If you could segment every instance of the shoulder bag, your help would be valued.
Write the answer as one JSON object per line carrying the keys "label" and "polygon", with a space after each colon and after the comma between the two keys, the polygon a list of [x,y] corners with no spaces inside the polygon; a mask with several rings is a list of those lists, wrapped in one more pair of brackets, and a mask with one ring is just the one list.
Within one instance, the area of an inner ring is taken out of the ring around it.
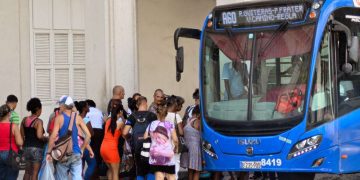
{"label": "shoulder bag", "polygon": [[54,160],[62,162],[66,162],[73,153],[72,131],[73,124],[75,120],[76,116],[76,113],[72,113],[67,131],[64,136],[58,139],[55,143],[55,145],[51,151],[51,155]]}
{"label": "shoulder bag", "polygon": [[176,134],[177,134],[179,143],[178,144],[178,153],[188,152],[188,149],[185,143],[185,141],[184,137],[179,134],[179,129],[177,119],[176,117],[177,115],[175,112],[175,119],[174,119]]}
{"label": "shoulder bag", "polygon": [[10,127],[9,140],[9,153],[7,159],[7,164],[11,167],[15,169],[19,169],[20,167],[21,156],[19,154],[12,150],[11,144],[12,127],[13,123],[10,123]]}

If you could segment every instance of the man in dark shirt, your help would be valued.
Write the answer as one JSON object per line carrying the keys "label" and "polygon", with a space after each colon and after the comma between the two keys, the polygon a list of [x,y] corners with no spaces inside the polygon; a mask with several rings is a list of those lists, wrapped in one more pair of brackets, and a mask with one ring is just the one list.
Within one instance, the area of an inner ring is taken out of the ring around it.
{"label": "man in dark shirt", "polygon": [[[134,154],[135,158],[136,172],[136,176],[141,179],[145,178],[146,175],[147,179],[154,179],[153,174],[150,174],[149,169],[149,162],[142,162],[140,158],[141,149],[142,147],[142,143],[144,139],[143,136],[146,130],[146,129],[151,122],[157,119],[157,116],[153,113],[147,110],[148,108],[147,101],[146,97],[140,96],[137,101],[137,103],[138,111],[137,111],[130,115],[128,119],[126,121],[122,134],[125,139],[129,139],[131,138],[131,142],[132,150]],[[131,128],[132,130],[132,136],[130,136],[129,131]]]}

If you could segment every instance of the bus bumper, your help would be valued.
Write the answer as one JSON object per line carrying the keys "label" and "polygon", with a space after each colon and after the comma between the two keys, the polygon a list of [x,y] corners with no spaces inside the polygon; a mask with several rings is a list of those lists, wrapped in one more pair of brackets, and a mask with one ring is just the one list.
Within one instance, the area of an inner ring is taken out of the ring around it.
{"label": "bus bumper", "polygon": [[213,171],[252,171],[275,172],[305,172],[328,173],[339,174],[339,149],[337,145],[333,147],[325,150],[318,150],[312,151],[291,159],[287,159],[288,152],[283,152],[278,154],[268,155],[248,156],[242,155],[238,155],[224,154],[216,150],[217,159],[212,157],[208,154],[204,152],[203,155],[205,162],[204,170]]}

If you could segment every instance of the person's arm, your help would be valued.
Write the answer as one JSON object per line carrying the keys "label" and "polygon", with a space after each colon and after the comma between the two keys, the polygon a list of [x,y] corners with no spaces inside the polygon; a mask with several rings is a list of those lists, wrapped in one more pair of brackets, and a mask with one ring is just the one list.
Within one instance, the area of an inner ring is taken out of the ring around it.
{"label": "person's arm", "polygon": [[20,132],[21,136],[25,141],[25,137],[24,126],[24,121],[27,119],[25,118],[24,118],[21,123],[20,128]]}
{"label": "person's arm", "polygon": [[201,127],[200,126],[200,120],[196,119],[194,122],[194,123],[193,127],[198,130],[200,131]]}
{"label": "person's arm", "polygon": [[89,152],[89,154],[90,158],[94,158],[94,153],[90,145],[88,144],[86,147],[86,148]]}
{"label": "person's arm", "polygon": [[18,126],[17,124],[12,124],[12,132],[15,137],[15,142],[17,146],[22,146],[23,144],[23,139]]}
{"label": "person's arm", "polygon": [[92,137],[93,135],[94,137],[94,133],[90,120],[86,125]]}
{"label": "person's arm", "polygon": [[125,125],[125,126],[122,132],[122,135],[124,139],[128,139],[130,136],[129,137],[129,132],[131,128],[131,126],[129,125]]}
{"label": "person's arm", "polygon": [[134,126],[135,121],[133,116],[131,114],[127,120],[126,119],[124,130],[123,128],[122,135],[124,139],[126,139],[130,138],[130,134],[129,133],[130,129]]}
{"label": "person's arm", "polygon": [[178,138],[176,134],[176,131],[174,129],[171,131],[171,135],[174,146],[174,152],[177,153],[178,151]]}
{"label": "person's arm", "polygon": [[91,135],[87,127],[82,118],[78,115],[76,117],[76,122],[78,125],[78,127],[80,127],[82,131],[85,135],[84,140],[84,142],[80,148],[81,148],[81,150],[82,154],[84,150],[89,143],[90,141]]}
{"label": "person's arm", "polygon": [[50,154],[54,146],[56,138],[57,138],[59,132],[60,126],[61,121],[63,121],[63,116],[57,116],[55,119],[54,126],[49,138],[47,154],[46,159],[49,161],[53,160],[52,159],[51,155]]}
{"label": "person's arm", "polygon": [[[149,128],[148,126],[145,132],[143,137],[145,138],[143,139],[147,139],[149,136],[150,138],[149,134],[148,130],[149,132]],[[149,124],[149,126],[150,126],[150,125]]]}
{"label": "person's arm", "polygon": [[47,141],[47,139],[44,135],[43,127],[43,123],[41,119],[38,119],[37,122],[35,122],[36,135],[38,139],[40,139],[44,141]]}
{"label": "person's arm", "polygon": [[228,100],[229,100],[233,99],[232,95],[230,91],[230,88],[229,79],[224,79],[224,83],[226,92],[228,96]]}

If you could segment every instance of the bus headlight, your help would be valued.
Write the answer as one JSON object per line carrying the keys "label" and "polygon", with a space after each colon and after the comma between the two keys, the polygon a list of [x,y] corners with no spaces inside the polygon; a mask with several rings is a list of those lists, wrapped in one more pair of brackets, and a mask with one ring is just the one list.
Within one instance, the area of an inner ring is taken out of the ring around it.
{"label": "bus headlight", "polygon": [[317,135],[300,141],[295,144],[292,148],[290,152],[287,157],[287,159],[291,159],[295,157],[299,156],[303,154],[314,150],[318,148],[321,142],[322,138],[322,136],[321,135]]}
{"label": "bus headlight", "polygon": [[216,155],[214,150],[210,143],[209,143],[205,141],[203,141],[202,144],[202,150],[211,157],[217,160],[218,158],[218,156]]}

